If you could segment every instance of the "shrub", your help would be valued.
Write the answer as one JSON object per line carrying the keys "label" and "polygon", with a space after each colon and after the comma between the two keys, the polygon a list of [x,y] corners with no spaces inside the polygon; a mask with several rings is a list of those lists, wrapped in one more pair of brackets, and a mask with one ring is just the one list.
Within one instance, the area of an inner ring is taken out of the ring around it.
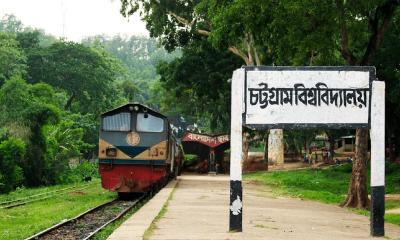
{"label": "shrub", "polygon": [[6,140],[0,143],[0,192],[8,192],[12,190],[17,186],[22,183],[23,179],[23,173],[21,167],[19,166],[22,162],[25,152],[25,146],[24,142],[20,139],[15,138],[11,137]]}
{"label": "shrub", "polygon": [[70,183],[79,182],[83,181],[88,178],[98,178],[99,176],[97,163],[89,162],[90,161],[86,161],[73,168],[72,168],[67,171],[63,174],[61,175],[60,180],[61,183]]}
{"label": "shrub", "polygon": [[340,165],[336,167],[335,167],[334,171],[336,171],[346,173],[350,173],[352,172],[352,168],[353,164],[351,163],[345,163],[341,165]]}
{"label": "shrub", "polygon": [[184,166],[189,166],[194,163],[198,159],[197,155],[185,154],[184,157]]}
{"label": "shrub", "polygon": [[395,172],[400,173],[400,164],[386,161],[386,163],[385,170],[386,174],[397,173]]}

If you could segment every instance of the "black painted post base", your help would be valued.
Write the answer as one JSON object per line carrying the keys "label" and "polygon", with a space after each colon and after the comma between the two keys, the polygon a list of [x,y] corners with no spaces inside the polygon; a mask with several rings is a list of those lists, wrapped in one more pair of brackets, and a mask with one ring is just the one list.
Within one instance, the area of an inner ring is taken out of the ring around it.
{"label": "black painted post base", "polygon": [[242,212],[243,208],[242,197],[242,186],[241,181],[232,181],[231,179],[230,184],[230,205],[229,209],[230,213],[230,218],[229,231],[234,232],[242,232]]}
{"label": "black painted post base", "polygon": [[384,231],[384,224],[385,202],[385,187],[383,186],[374,186],[372,187],[371,188],[372,192],[371,193],[371,203],[370,222],[370,226],[371,236],[380,237],[380,236],[384,236],[385,232]]}

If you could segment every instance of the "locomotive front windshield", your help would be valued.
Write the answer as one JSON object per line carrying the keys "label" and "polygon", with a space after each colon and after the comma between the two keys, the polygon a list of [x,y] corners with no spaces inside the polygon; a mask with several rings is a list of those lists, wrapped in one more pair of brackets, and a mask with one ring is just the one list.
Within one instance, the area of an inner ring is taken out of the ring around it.
{"label": "locomotive front windshield", "polygon": [[163,119],[160,118],[149,114],[138,113],[137,116],[137,123],[136,127],[137,131],[142,132],[163,132],[164,128],[164,123]]}
{"label": "locomotive front windshield", "polygon": [[107,116],[103,118],[103,130],[106,131],[130,131],[131,121],[130,113],[123,112],[121,113],[110,116]]}

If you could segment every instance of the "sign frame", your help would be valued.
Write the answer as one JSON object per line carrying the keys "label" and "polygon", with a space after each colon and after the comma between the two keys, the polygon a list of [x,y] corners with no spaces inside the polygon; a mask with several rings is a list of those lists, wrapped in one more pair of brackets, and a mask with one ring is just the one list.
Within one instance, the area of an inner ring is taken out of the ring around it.
{"label": "sign frame", "polygon": [[[230,165],[230,185],[229,230],[232,232],[242,232],[242,226],[243,205],[242,186],[242,154],[243,126],[249,127],[255,129],[272,129],[276,128],[291,129],[304,129],[317,128],[338,129],[345,128],[350,129],[359,128],[370,129],[371,149],[371,189],[370,234],[373,236],[384,236],[384,217],[385,211],[384,207],[385,199],[385,82],[379,81],[376,77],[376,69],[372,66],[309,66],[295,67],[283,66],[279,67],[259,66],[252,66],[238,69],[233,72],[231,87],[231,131],[230,138],[231,142]],[[255,124],[246,124],[247,100],[247,72],[256,70],[279,71],[355,71],[369,72],[369,91],[368,110],[368,123],[355,124],[351,123],[340,123],[340,120],[335,123],[299,123]]]}
{"label": "sign frame", "polygon": [[[372,82],[377,80],[376,75],[376,71],[375,67],[369,66],[301,66],[297,67],[291,66],[279,66],[275,67],[271,66],[248,66],[241,68],[245,70],[244,88],[244,112],[242,117],[243,125],[244,125],[252,129],[296,129],[323,128],[336,129],[343,129],[370,128],[371,124],[371,111],[372,87]],[[304,123],[294,124],[290,123],[268,124],[246,124],[247,100],[247,94],[246,87],[248,83],[247,73],[250,71],[350,71],[369,72],[369,88],[368,111],[368,125],[362,123],[360,124],[349,124],[327,123],[316,124],[314,123]]]}

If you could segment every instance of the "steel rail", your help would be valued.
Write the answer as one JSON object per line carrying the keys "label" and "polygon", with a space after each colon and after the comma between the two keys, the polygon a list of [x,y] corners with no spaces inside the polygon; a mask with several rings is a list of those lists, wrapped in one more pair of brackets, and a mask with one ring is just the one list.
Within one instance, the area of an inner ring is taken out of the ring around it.
{"label": "steel rail", "polygon": [[32,236],[25,239],[26,240],[30,240],[37,239],[47,233],[68,223],[75,221],[81,217],[87,214],[95,211],[98,209],[111,204],[118,200],[116,199],[114,199],[110,201],[99,205],[84,212],[73,218],[66,220],[61,221],[61,222],[54,225]]}
{"label": "steel rail", "polygon": [[[39,239],[50,232],[70,223],[72,224],[82,218],[86,215],[97,211],[107,206],[107,205],[111,205],[115,203],[119,199],[114,199],[114,200],[104,203],[86,211],[71,219],[61,221],[61,222],[54,225],[36,234],[25,239],[26,240],[30,240]],[[89,235],[82,239],[89,239],[94,236],[94,235],[105,227],[124,216],[125,214],[143,200],[148,195],[144,194],[141,196],[133,202],[131,206],[129,206],[123,210],[115,217],[93,231],[89,233]]]}
{"label": "steel rail", "polygon": [[130,206],[122,211],[114,218],[110,220],[92,232],[86,237],[82,240],[87,240],[93,237],[96,233],[100,231],[107,226],[112,223],[124,216],[125,214],[139,203],[144,199],[146,195],[143,195],[138,199]]}
{"label": "steel rail", "polygon": [[86,184],[85,184],[69,187],[55,190],[41,193],[25,197],[17,199],[6,201],[0,202],[0,206],[3,205],[8,205],[17,202],[21,202],[21,201],[33,199],[39,196],[46,195],[54,195],[55,193],[64,192],[71,189],[74,189],[90,185],[94,183],[88,183]]}
{"label": "steel rail", "polygon": [[[0,206],[0,209],[7,209],[23,205],[33,202],[39,201],[47,199],[54,197],[61,196],[67,193],[71,193],[70,192],[82,190],[87,188],[92,184],[88,184],[80,186],[80,188],[73,188],[75,187],[67,188],[72,191],[66,191],[68,189],[65,189],[63,191],[56,194],[54,194],[54,191],[51,195],[40,198],[27,198],[29,201],[22,202],[22,200],[20,201],[15,200],[13,204],[8,205],[4,206]],[[31,199],[33,200],[30,200]]]}

